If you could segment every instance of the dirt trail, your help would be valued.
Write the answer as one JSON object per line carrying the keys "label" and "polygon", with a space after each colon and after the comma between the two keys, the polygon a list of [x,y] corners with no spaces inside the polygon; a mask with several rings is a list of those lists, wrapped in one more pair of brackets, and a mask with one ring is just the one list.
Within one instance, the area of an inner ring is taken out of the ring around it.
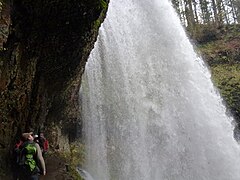
{"label": "dirt trail", "polygon": [[45,159],[46,167],[47,172],[45,176],[42,176],[41,175],[40,180],[73,180],[73,178],[71,176],[67,171],[66,164],[60,156],[56,154],[48,154],[50,155],[46,155]]}

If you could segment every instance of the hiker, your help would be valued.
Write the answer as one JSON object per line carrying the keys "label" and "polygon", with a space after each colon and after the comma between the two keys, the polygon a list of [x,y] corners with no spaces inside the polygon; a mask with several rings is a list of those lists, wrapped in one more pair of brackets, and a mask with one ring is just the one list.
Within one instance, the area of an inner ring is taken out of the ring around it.
{"label": "hiker", "polygon": [[33,133],[31,132],[29,133],[23,133],[22,136],[23,140],[23,144],[20,146],[19,168],[20,173],[19,179],[22,180],[39,180],[39,176],[40,174],[45,175],[46,173],[45,163],[41,152],[40,146],[36,143],[34,141]]}
{"label": "hiker", "polygon": [[49,142],[48,141],[45,137],[43,132],[40,132],[39,135],[38,142],[39,140],[39,145],[42,151],[42,154],[45,155],[48,150],[49,146]]}

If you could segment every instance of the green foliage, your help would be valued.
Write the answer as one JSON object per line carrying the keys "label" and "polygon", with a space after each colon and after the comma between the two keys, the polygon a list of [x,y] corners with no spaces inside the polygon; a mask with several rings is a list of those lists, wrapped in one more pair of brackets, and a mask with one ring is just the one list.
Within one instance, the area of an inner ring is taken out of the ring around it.
{"label": "green foliage", "polygon": [[100,4],[102,9],[106,10],[108,6],[107,2],[104,0],[100,0]]}
{"label": "green foliage", "polygon": [[76,170],[75,167],[71,166],[69,167],[69,171],[72,176],[74,180],[84,180],[79,174]]}
{"label": "green foliage", "polygon": [[216,39],[214,40],[209,40],[199,45],[199,48],[201,52],[207,61],[210,66],[214,66],[220,64],[231,64],[239,63],[240,61],[240,51],[237,49],[240,49],[240,40],[239,42],[240,36],[240,28],[237,24],[236,26],[230,26],[224,27],[218,30],[219,31],[216,35]]}
{"label": "green foliage", "polygon": [[222,96],[225,101],[227,106],[239,122],[240,120],[240,50],[239,52],[240,46],[240,25],[229,25],[218,29],[218,32],[216,32],[216,40],[210,40],[206,41],[199,45],[199,50],[209,65],[212,73],[212,77],[215,84],[218,88]]}
{"label": "green foliage", "polygon": [[218,65],[212,68],[212,73],[213,79],[216,85],[220,90],[221,94],[227,103],[228,106],[232,111],[235,115],[240,114],[240,64],[237,64],[233,65]]}
{"label": "green foliage", "polygon": [[[210,66],[212,66],[216,64],[226,64],[233,63],[234,59],[234,53],[235,49],[230,46],[228,45],[230,44],[223,42],[225,41],[218,41],[217,43],[215,42],[211,42],[200,47],[202,53],[207,59]],[[232,58],[230,57],[231,55],[232,57]]]}
{"label": "green foliage", "polygon": [[83,165],[83,164],[85,160],[85,150],[84,145],[83,145],[79,143],[74,143],[70,145],[70,163],[75,166]]}
{"label": "green foliage", "polygon": [[93,28],[97,30],[98,30],[99,26],[100,28],[101,22],[98,18],[95,22],[94,20],[94,24]]}
{"label": "green foliage", "polygon": [[213,25],[202,25],[198,24],[200,25],[195,25],[195,31],[197,32],[191,32],[194,30],[192,29],[187,28],[188,32],[193,35],[190,36],[197,41],[199,43],[203,43],[215,40],[217,39],[217,30],[215,26]]}
{"label": "green foliage", "polygon": [[[200,44],[203,44],[219,40],[228,41],[234,38],[239,37],[240,37],[240,24],[221,26],[223,27],[217,27],[213,24],[206,25],[202,24],[196,24],[195,27],[196,33],[192,36],[190,36]],[[191,29],[187,28],[188,31],[191,35]]]}
{"label": "green foliage", "polygon": [[100,0],[99,8],[102,10],[103,10],[99,18],[95,21],[94,21],[93,25],[93,29],[96,31],[98,31],[99,28],[102,22],[101,20],[101,16],[103,16],[103,12],[105,12],[106,11],[108,7],[108,3],[104,0]]}
{"label": "green foliage", "polygon": [[74,180],[83,180],[82,178],[76,170],[76,167],[81,166],[82,166],[85,160],[85,150],[84,145],[81,144],[77,142],[70,144],[70,152],[68,152],[60,155],[66,160],[66,162],[68,165],[68,169],[70,174],[73,176]]}

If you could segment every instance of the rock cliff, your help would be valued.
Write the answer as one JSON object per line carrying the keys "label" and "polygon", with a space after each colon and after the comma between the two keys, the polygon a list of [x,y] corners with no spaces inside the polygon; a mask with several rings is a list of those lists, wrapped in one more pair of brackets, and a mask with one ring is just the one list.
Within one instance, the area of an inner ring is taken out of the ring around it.
{"label": "rock cliff", "polygon": [[0,26],[1,31],[0,44],[1,51],[0,62],[0,91],[1,95],[0,102],[0,174],[4,172],[10,161],[8,155],[16,140],[22,132],[32,130],[36,133],[40,130],[45,131],[51,143],[52,149],[68,150],[68,142],[76,140],[76,128],[80,125],[78,120],[79,114],[78,93],[82,73],[89,54],[93,47],[96,40],[98,29],[106,14],[108,4],[108,0],[36,0],[32,1],[28,0],[2,0],[0,6],[1,13]]}

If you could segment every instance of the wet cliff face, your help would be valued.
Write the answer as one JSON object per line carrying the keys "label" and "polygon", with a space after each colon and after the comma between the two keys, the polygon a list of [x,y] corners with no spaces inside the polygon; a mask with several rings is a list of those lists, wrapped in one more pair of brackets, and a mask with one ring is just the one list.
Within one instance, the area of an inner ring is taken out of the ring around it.
{"label": "wet cliff face", "polygon": [[52,143],[52,148],[64,148],[63,144],[74,139],[76,135],[77,122],[79,114],[78,93],[82,73],[89,54],[92,49],[97,36],[98,29],[106,14],[108,1],[102,0],[36,0],[32,1],[26,0],[15,0],[11,1],[3,1],[3,10],[6,9],[1,15],[7,14],[5,18],[7,20],[5,24],[1,23],[1,30],[4,28],[6,36],[2,36],[1,41],[0,77],[0,91],[1,95],[0,104],[0,154],[1,152],[0,164],[4,166],[5,162],[3,154],[8,153],[18,136],[24,131],[32,129],[36,132],[40,129],[44,130]]}

